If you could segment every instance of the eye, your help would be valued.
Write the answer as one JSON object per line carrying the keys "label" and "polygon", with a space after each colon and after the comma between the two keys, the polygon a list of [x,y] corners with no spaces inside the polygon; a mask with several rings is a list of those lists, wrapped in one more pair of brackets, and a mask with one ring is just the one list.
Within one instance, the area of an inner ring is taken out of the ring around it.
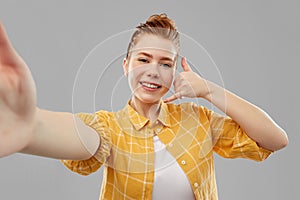
{"label": "eye", "polygon": [[165,63],[160,64],[165,67],[171,68],[173,66],[171,64]]}
{"label": "eye", "polygon": [[143,58],[139,58],[138,61],[145,63],[149,62],[148,61],[147,59]]}

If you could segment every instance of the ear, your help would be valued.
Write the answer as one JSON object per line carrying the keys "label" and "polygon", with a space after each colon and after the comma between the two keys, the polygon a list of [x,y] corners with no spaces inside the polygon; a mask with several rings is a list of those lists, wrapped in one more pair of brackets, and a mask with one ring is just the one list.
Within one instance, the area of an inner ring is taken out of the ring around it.
{"label": "ear", "polygon": [[123,64],[123,68],[126,78],[128,75],[128,61],[125,57],[123,60],[122,66]]}

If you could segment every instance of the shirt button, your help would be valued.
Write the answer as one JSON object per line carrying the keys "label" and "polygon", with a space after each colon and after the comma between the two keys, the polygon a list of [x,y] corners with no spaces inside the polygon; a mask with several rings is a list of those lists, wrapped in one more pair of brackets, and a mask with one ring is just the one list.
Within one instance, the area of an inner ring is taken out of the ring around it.
{"label": "shirt button", "polygon": [[169,143],[168,147],[169,145],[169,147],[173,147],[173,143]]}
{"label": "shirt button", "polygon": [[182,165],[185,165],[186,163],[185,159],[184,161],[183,159],[181,162]]}
{"label": "shirt button", "polygon": [[198,187],[198,183],[196,181],[194,184],[194,187]]}

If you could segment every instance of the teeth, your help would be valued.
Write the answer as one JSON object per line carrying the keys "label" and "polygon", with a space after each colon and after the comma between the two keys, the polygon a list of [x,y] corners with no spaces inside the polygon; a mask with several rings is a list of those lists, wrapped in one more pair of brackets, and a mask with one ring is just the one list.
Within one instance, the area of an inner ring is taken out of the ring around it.
{"label": "teeth", "polygon": [[158,88],[158,86],[148,83],[143,82],[142,85],[143,85],[150,88]]}

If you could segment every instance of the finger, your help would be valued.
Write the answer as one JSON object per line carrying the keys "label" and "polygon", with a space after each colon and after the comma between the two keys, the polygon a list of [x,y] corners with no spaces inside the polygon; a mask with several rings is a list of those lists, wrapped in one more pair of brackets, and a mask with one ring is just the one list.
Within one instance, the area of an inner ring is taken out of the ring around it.
{"label": "finger", "polygon": [[181,93],[179,92],[177,93],[176,93],[173,95],[169,97],[164,100],[165,104],[167,102],[169,102],[173,101],[177,99],[181,99],[182,97]]}
{"label": "finger", "polygon": [[5,46],[10,46],[10,44],[7,34],[3,25],[1,21],[0,22],[0,47]]}
{"label": "finger", "polygon": [[4,64],[12,64],[16,62],[18,58],[18,55],[14,49],[8,37],[4,27],[2,23],[0,21],[0,62]]}
{"label": "finger", "polygon": [[181,63],[183,70],[187,72],[188,71],[192,71],[192,70],[188,64],[185,57],[182,57]]}
{"label": "finger", "polygon": [[165,99],[164,100],[165,103],[170,102],[171,102],[177,99],[176,95],[173,95]]}

